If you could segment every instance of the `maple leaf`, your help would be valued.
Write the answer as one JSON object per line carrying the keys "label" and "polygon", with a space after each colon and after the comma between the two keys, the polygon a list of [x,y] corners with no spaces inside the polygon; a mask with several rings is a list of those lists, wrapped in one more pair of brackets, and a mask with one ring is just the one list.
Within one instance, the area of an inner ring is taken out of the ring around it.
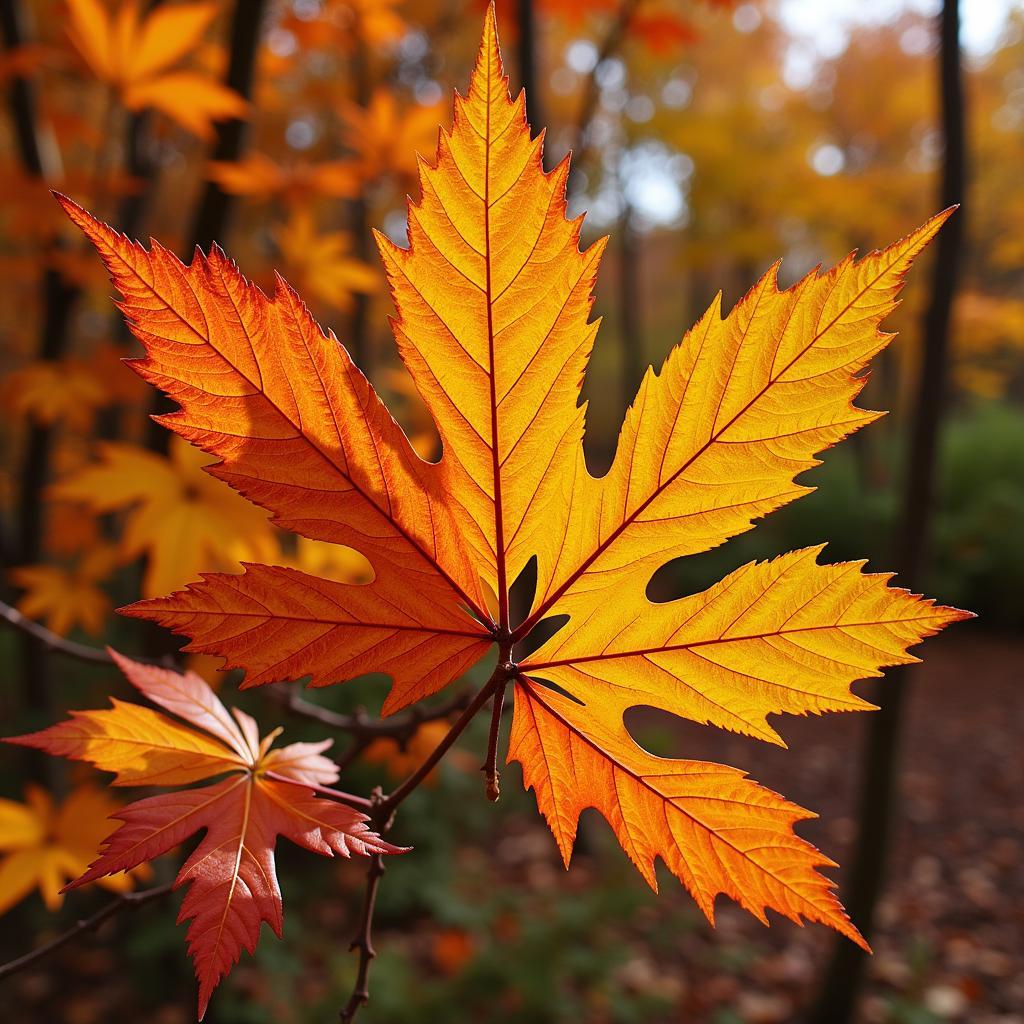
{"label": "maple leaf", "polygon": [[300,287],[320,301],[342,311],[351,310],[354,294],[371,294],[379,289],[378,271],[370,267],[351,253],[351,236],[341,231],[321,233],[317,231],[311,212],[304,208],[293,212],[288,221],[274,233],[282,257]]}
{"label": "maple leaf", "polygon": [[338,780],[338,767],[322,755],[333,740],[271,748],[279,729],[261,740],[255,720],[237,709],[228,710],[199,675],[148,666],[109,651],[130,683],[154,704],[178,716],[182,722],[144,706],[113,700],[109,710],[71,712],[72,718],[42,731],[5,740],[88,763],[116,774],[113,785],[183,786],[206,781],[207,785],[149,797],[118,809],[113,816],[123,824],[103,840],[99,856],[74,870],[79,876],[66,889],[117,876],[173,849],[201,830],[206,833],[177,875],[175,887],[188,886],[177,921],[191,921],[186,938],[199,984],[199,1018],[203,1017],[213,990],[238,960],[243,948],[253,953],[264,921],[281,937],[284,911],[275,869],[274,852],[278,835],[324,857],[402,853],[367,827],[367,816],[343,803],[319,797],[309,787],[325,787]]}
{"label": "maple leaf", "polygon": [[0,386],[4,406],[16,415],[29,417],[35,423],[49,426],[63,421],[71,430],[86,431],[91,427],[94,413],[111,401],[111,395],[100,376],[85,363],[78,360],[67,359],[62,361],[41,360],[25,366],[7,375]]}
{"label": "maple leaf", "polygon": [[[580,811],[596,806],[650,885],[660,856],[712,919],[715,896],[724,892],[763,920],[769,907],[795,920],[818,920],[863,944],[818,867],[831,863],[792,829],[807,813],[726,766],[652,757],[637,745],[623,723],[628,708],[649,704],[677,715],[780,743],[767,715],[865,709],[849,685],[911,659],[908,648],[965,614],[888,586],[888,577],[863,574],[859,564],[819,565],[817,548],[742,568],[705,593],[658,605],[645,596],[650,578],[669,560],[715,547],[809,490],[794,478],[817,464],[816,455],[877,416],[854,406],[868,361],[890,341],[879,325],[896,304],[905,275],[950,211],[891,246],[779,290],[773,267],[725,319],[718,299],[656,372],[649,371],[625,420],[612,466],[600,479],[585,465],[580,389],[598,325],[588,320],[603,241],[579,251],[581,219],[565,219],[568,161],[545,173],[541,160],[542,137],[530,138],[523,96],[509,98],[491,8],[467,96],[456,96],[453,128],[441,133],[433,162],[420,161],[421,200],[408,206],[409,248],[377,236],[398,314],[393,323],[398,348],[444,444],[439,462],[422,463],[333,335],[324,333],[285,284],[270,298],[246,281],[217,248],[185,267],[157,243],[147,252],[63,198],[64,207],[97,248],[123,297],[122,307],[148,354],[135,368],[181,406],[164,424],[220,460],[208,470],[272,513],[277,524],[311,538],[351,546],[368,558],[375,578],[362,586],[338,584],[286,568],[250,565],[242,575],[208,574],[184,591],[124,609],[191,636],[190,648],[247,670],[246,686],[306,676],[317,687],[375,670],[392,676],[385,714],[436,691],[497,644],[500,659],[490,687],[514,679],[515,709],[508,760],[519,761],[568,863]],[[512,622],[508,588],[534,558],[538,583],[526,621]],[[549,641],[517,663],[516,648],[543,619],[568,619]]]}
{"label": "maple leaf", "polygon": [[[368,745],[361,756],[364,761],[385,766],[389,775],[398,781],[407,777],[419,767],[445,737],[451,727],[444,719],[422,723],[408,740],[402,742],[390,737],[380,737]],[[448,760],[454,768],[464,772],[471,772],[477,769],[477,762],[468,752],[456,749],[449,755]],[[439,776],[439,765],[424,778],[425,785],[435,785]]]}
{"label": "maple leaf", "polygon": [[111,575],[117,564],[116,552],[110,545],[97,544],[84,554],[73,569],[45,564],[17,567],[9,571],[11,580],[25,591],[18,601],[18,608],[27,617],[44,621],[48,629],[65,636],[77,623],[94,636],[100,632],[112,607],[110,600],[99,585]]}
{"label": "maple leaf", "polygon": [[366,107],[350,102],[341,103],[339,113],[343,124],[342,139],[355,155],[355,164],[364,180],[370,181],[391,173],[415,179],[418,150],[432,144],[437,135],[440,106],[412,105],[405,109],[400,109],[393,91],[380,87],[374,91]]}
{"label": "maple leaf", "polygon": [[111,442],[99,445],[100,460],[58,481],[48,492],[58,500],[82,503],[98,514],[130,509],[119,544],[122,558],[128,561],[144,554],[148,560],[143,583],[144,594],[160,594],[196,577],[202,567],[231,567],[246,558],[271,556],[277,550],[263,514],[201,471],[208,460],[187,445],[174,444],[167,459],[132,444]]}
{"label": "maple leaf", "polygon": [[211,161],[207,167],[207,176],[227,193],[264,200],[279,197],[291,203],[307,201],[310,194],[341,198],[351,198],[358,193],[360,180],[357,166],[350,159],[312,163],[295,160],[283,166],[261,152],[251,152],[237,161]]}
{"label": "maple leaf", "polygon": [[[121,806],[103,790],[85,785],[74,789],[58,807],[46,791],[36,786],[27,786],[24,803],[0,798],[0,916],[37,888],[50,911],[61,908],[65,883],[83,874],[109,830],[108,820]],[[150,873],[148,865],[142,864],[130,871],[111,874],[97,880],[98,884],[116,893],[132,889],[135,879],[146,879]]]}
{"label": "maple leaf", "polygon": [[174,68],[195,50],[218,11],[217,3],[187,3],[159,6],[144,13],[138,0],[123,0],[111,14],[99,0],[67,0],[70,39],[96,77],[117,89],[124,105],[131,110],[158,109],[193,134],[205,139],[211,137],[213,121],[245,117],[249,106],[238,94],[204,72]]}
{"label": "maple leaf", "polygon": [[406,23],[396,9],[402,0],[333,0],[323,5],[317,17],[309,17],[304,11],[302,16],[289,10],[280,24],[298,39],[300,50],[321,49],[352,51],[362,45],[373,48],[386,46],[400,40],[406,29]]}

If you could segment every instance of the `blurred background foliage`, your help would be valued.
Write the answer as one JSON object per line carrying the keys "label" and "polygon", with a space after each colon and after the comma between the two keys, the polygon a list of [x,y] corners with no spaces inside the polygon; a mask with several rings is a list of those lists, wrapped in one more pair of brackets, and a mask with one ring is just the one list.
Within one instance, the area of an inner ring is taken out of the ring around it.
{"label": "blurred background foliage", "polygon": [[[3,0],[5,117],[0,120],[0,405],[0,506],[7,598],[27,616],[74,640],[160,655],[175,649],[166,637],[115,617],[113,607],[254,558],[349,580],[368,571],[356,553],[282,535],[259,512],[202,471],[203,457],[150,423],[162,405],[119,360],[139,353],[112,306],[105,276],[47,193],[56,187],[132,236],[153,236],[183,257],[216,239],[266,289],[278,270],[351,350],[426,457],[436,456],[436,434],[395,354],[387,320],[391,305],[369,229],[404,241],[406,194],[417,195],[417,153],[430,160],[455,87],[465,88],[484,10],[478,0],[165,0]],[[545,127],[548,168],[574,150],[570,212],[588,211],[583,240],[612,235],[594,309],[604,320],[588,380],[588,458],[595,474],[609,465],[621,417],[649,363],[656,367],[721,289],[728,308],[780,257],[782,282],[901,237],[934,212],[938,161],[934,4],[920,0],[861,5],[840,0],[501,0],[498,15],[513,90],[529,77],[533,128]],[[754,932],[727,911],[711,936],[681,893],[655,902],[598,826],[585,827],[580,860],[565,877],[527,796],[509,779],[498,811],[482,802],[475,758],[482,738],[474,733],[403,816],[401,840],[418,848],[388,873],[371,1020],[787,1022],[813,987],[818,939]],[[1024,623],[1024,8],[1014,0],[964,5],[970,172],[965,270],[954,310],[949,418],[944,426],[927,593],[978,612],[982,647],[954,667],[1020,656],[1008,637]],[[862,403],[892,414],[827,456],[807,480],[819,490],[723,548],[662,571],[651,585],[660,598],[702,586],[745,561],[829,539],[829,555],[889,566],[928,274],[918,272],[890,325],[901,337],[877,359]],[[284,859],[282,874],[290,912],[286,943],[266,942],[219,996],[210,1018],[227,1024],[331,1020],[355,971],[346,950],[360,877],[355,867]],[[20,1020],[189,1019],[192,988],[168,909],[119,923],[115,942],[92,940],[67,953],[64,968],[25,976],[13,987]],[[984,981],[961,983],[947,933],[904,923],[885,932],[864,1019],[918,1024],[953,1018],[985,1024],[1019,1024],[1024,995],[995,939]],[[26,848],[68,853],[89,829],[67,834],[96,781],[3,752],[0,859]],[[66,706],[98,706],[117,683],[114,672],[56,660],[12,632],[0,635],[4,669],[0,713],[7,733],[44,725]],[[12,955],[60,926],[54,885],[8,910],[0,945]],[[349,787],[361,792],[407,770],[411,753],[382,745],[352,762]],[[370,679],[317,696],[334,709],[379,708],[381,685]],[[272,724],[281,708],[251,692],[238,702]],[[821,780],[840,768],[823,740]],[[852,826],[834,833],[818,832],[833,854]],[[287,720],[289,738],[324,733]],[[642,738],[655,750],[661,734],[649,721]],[[215,663],[194,666],[218,682]]]}

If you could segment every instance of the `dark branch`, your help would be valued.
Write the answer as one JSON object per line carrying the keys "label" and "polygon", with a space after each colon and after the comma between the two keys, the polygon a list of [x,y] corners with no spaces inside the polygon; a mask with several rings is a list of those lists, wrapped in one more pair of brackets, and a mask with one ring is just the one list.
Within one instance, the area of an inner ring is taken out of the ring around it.
{"label": "dark branch", "polygon": [[123,894],[89,917],[78,921],[75,925],[51,941],[20,957],[0,966],[0,979],[8,977],[25,969],[46,958],[81,935],[97,929],[107,920],[125,910],[135,910],[170,893],[173,888],[173,882],[152,888]]}
{"label": "dark branch", "polygon": [[485,773],[486,785],[486,793],[489,800],[495,803],[500,797],[500,775],[497,766],[497,748],[504,705],[505,689],[504,684],[494,693],[487,751],[485,761],[481,769]]}
{"label": "dark branch", "polygon": [[[438,745],[417,769],[399,786],[386,797],[382,797],[379,790],[374,791],[370,818],[381,835],[391,826],[396,809],[426,778],[459,736],[492,696],[503,692],[512,672],[508,660],[508,651],[503,648],[499,661],[487,683],[480,689]],[[376,856],[368,870],[365,897],[358,932],[350,948],[359,951],[359,964],[355,986],[350,998],[340,1015],[341,1024],[351,1024],[359,1010],[369,999],[368,981],[371,962],[376,955],[371,938],[373,918],[379,882],[385,870],[381,858]],[[495,717],[500,722],[500,706]]]}
{"label": "dark branch", "polygon": [[345,714],[321,707],[307,700],[292,688],[285,691],[277,691],[274,695],[290,713],[319,723],[336,730],[344,732],[368,743],[377,738],[390,738],[401,744],[408,743],[423,723],[446,719],[455,713],[465,709],[471,698],[471,691],[460,692],[443,703],[432,706],[417,705],[405,713],[386,719],[375,719],[358,710],[352,714]]}
{"label": "dark branch", "polygon": [[340,1013],[341,1024],[351,1024],[360,1008],[368,1002],[369,996],[368,986],[370,966],[376,954],[372,941],[372,928],[377,894],[381,878],[385,872],[383,857],[378,854],[372,856],[368,870],[363,905],[358,932],[350,945],[350,951],[359,950],[359,964],[354,989],[346,1005]]}
{"label": "dark branch", "polygon": [[[69,640],[28,618],[14,607],[0,600],[0,618],[10,626],[36,641],[45,650],[94,664],[113,664],[113,660],[106,650]],[[149,664],[164,666],[164,662],[158,660],[143,658],[132,659]]]}
{"label": "dark branch", "polygon": [[417,769],[399,786],[381,801],[375,819],[384,827],[396,809],[426,778],[459,736],[499,687],[503,687],[509,678],[500,660],[498,665],[487,682],[478,692],[438,745]]}

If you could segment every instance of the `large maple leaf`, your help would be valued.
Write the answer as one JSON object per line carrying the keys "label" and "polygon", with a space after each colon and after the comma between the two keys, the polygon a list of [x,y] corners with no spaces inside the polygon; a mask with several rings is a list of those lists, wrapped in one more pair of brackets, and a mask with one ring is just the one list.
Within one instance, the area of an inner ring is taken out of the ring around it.
{"label": "large maple leaf", "polygon": [[325,857],[401,853],[369,828],[366,815],[338,801],[320,798],[308,787],[326,787],[338,779],[338,767],[321,754],[333,741],[293,744],[272,750],[276,732],[261,739],[254,719],[235,708],[229,712],[201,677],[144,665],[110,651],[127,678],[149,700],[182,719],[182,723],[148,707],[113,700],[111,710],[73,711],[70,719],[37,733],[12,738],[7,741],[90,763],[116,775],[112,785],[183,786],[216,778],[211,784],[149,797],[121,808],[112,816],[124,823],[104,840],[100,855],[64,890],[122,874],[166,853],[201,830],[206,834],[178,873],[175,886],[189,885],[177,920],[191,920],[186,937],[199,983],[199,1015],[202,1019],[214,988],[237,961],[243,948],[253,953],[264,921],[281,937],[283,925],[283,905],[275,869],[274,851],[278,835]]}
{"label": "large maple leaf", "polygon": [[[376,575],[367,585],[337,584],[289,569],[250,565],[242,575],[211,574],[182,592],[126,609],[193,637],[190,649],[222,656],[248,672],[248,685],[307,676],[318,686],[379,670],[393,679],[386,713],[443,687],[496,644],[500,655],[492,687],[514,679],[515,713],[508,759],[518,760],[568,862],[580,810],[595,806],[608,819],[627,853],[652,885],[658,856],[684,882],[710,919],[716,894],[726,893],[764,920],[766,908],[825,923],[862,943],[817,866],[830,863],[791,828],[809,814],[724,766],[653,757],[637,746],[624,725],[624,712],[640,704],[780,743],[766,716],[867,708],[849,684],[908,660],[907,648],[964,614],[912,595],[854,565],[819,565],[815,549],[744,567],[704,594],[656,605],[644,593],[652,574],[669,560],[716,546],[808,490],[794,478],[816,464],[815,455],[877,416],[854,406],[866,364],[890,339],[878,327],[895,305],[907,270],[949,214],[942,214],[891,247],[779,290],[773,267],[724,320],[717,301],[642,388],[627,416],[611,471],[596,480],[585,466],[580,388],[597,328],[588,318],[603,241],[579,251],[581,220],[565,219],[567,160],[547,174],[541,164],[542,136],[531,138],[522,95],[509,98],[491,10],[468,93],[456,97],[453,129],[441,131],[435,159],[420,164],[422,200],[409,206],[409,248],[377,236],[398,312],[393,326],[399,349],[444,443],[440,462],[421,462],[340,343],[320,329],[284,283],[270,298],[247,282],[217,248],[185,267],[157,243],[147,252],[64,199],[67,212],[95,244],[124,298],[122,308],[148,355],[134,367],[182,406],[164,424],[221,460],[210,471],[271,511],[278,524],[318,540],[350,545],[365,555]],[[525,622],[512,622],[508,588],[534,557],[539,581]],[[516,664],[516,647],[542,619],[569,619],[538,651]]]}

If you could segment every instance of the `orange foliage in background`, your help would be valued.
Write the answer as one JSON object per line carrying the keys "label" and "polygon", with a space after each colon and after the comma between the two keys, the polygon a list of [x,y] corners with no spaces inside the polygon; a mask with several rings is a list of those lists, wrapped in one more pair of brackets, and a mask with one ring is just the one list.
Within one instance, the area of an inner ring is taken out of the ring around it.
{"label": "orange foliage in background", "polygon": [[[793,830],[809,813],[723,764],[653,757],[626,730],[624,712],[639,705],[781,745],[769,716],[870,709],[850,685],[915,659],[908,648],[967,614],[906,592],[854,562],[822,562],[820,546],[745,565],[694,596],[653,603],[647,585],[671,560],[713,549],[806,493],[817,455],[880,416],[853,403],[902,408],[920,344],[914,325],[925,290],[908,272],[949,213],[931,217],[930,52],[914,43],[915,17],[857,35],[802,86],[783,77],[790,38],[770,5],[703,5],[537,2],[539,82],[534,96],[509,91],[491,12],[473,70],[468,69],[483,4],[458,8],[409,0],[270,3],[256,43],[252,89],[233,74],[227,43],[240,8],[227,1],[42,0],[36,32],[0,62],[0,80],[33,85],[29,112],[38,161],[10,130],[0,148],[0,262],[11,298],[0,310],[5,581],[21,614],[61,636],[129,641],[155,659],[175,651],[153,622],[186,636],[205,669],[244,670],[246,688],[304,678],[318,688],[378,671],[391,678],[384,716],[439,693],[497,648],[515,703],[509,746],[568,866],[581,811],[596,807],[650,886],[660,857],[711,920],[721,892],[764,921],[768,907],[863,942],[819,868],[835,865]],[[58,801],[38,784],[0,805],[0,913],[35,891],[55,910],[67,881],[128,890],[156,858],[206,828],[179,875],[203,1012],[213,989],[268,922],[280,936],[282,912],[272,854],[278,834],[320,854],[397,853],[330,789],[339,773],[318,744],[277,748],[242,711],[228,712],[202,679],[117,658],[132,685],[177,718],[120,700],[19,739],[21,743],[120,773],[114,784],[191,786],[122,807],[85,785]],[[985,197],[969,210],[974,257],[956,307],[955,402],[1021,396],[1024,306],[1019,297],[1022,205],[1012,153],[1024,126],[1011,81],[1024,45],[1024,19],[1016,17],[1002,43],[969,69]],[[362,761],[398,781],[413,773],[448,736],[447,719],[358,747]],[[27,672],[9,707],[36,719],[61,703],[46,668]],[[439,970],[455,974],[475,956],[470,934],[448,927],[431,950]],[[635,258],[637,331],[614,275]],[[212,208],[221,247],[192,252]],[[540,643],[532,630],[555,616],[569,621]],[[472,773],[480,758],[455,749],[449,763]],[[512,592],[524,569],[537,574],[531,597]],[[119,316],[93,246],[119,292]]]}

